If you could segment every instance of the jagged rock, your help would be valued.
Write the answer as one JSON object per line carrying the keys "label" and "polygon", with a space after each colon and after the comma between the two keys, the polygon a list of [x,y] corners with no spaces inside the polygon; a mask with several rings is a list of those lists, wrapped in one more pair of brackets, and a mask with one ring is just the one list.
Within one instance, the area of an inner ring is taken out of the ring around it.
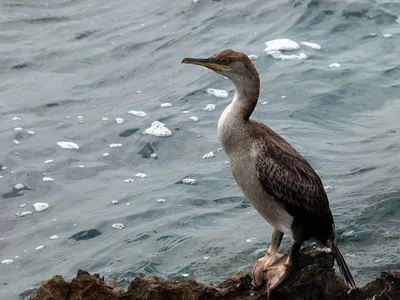
{"label": "jagged rock", "polygon": [[116,287],[115,283],[107,282],[97,274],[92,275],[85,271],[79,270],[77,276],[70,282],[65,282],[62,276],[56,275],[51,280],[46,283],[35,293],[28,299],[33,300],[74,300],[112,300],[117,299],[124,294],[124,289]]}
{"label": "jagged rock", "polygon": [[[167,280],[159,277],[153,276],[138,278],[132,281],[126,292],[121,288],[117,287],[115,282],[107,282],[97,274],[91,275],[85,271],[79,270],[76,278],[69,282],[65,282],[63,278],[58,275],[40,287],[41,288],[28,299],[33,300],[140,300],[246,300],[259,300],[267,299],[264,289],[255,290],[250,277],[246,272],[240,272],[233,275],[217,286],[201,283],[188,279]],[[400,299],[400,272],[392,271],[384,271],[379,278],[359,289],[348,292],[348,288],[340,277],[335,275],[333,267],[333,254],[313,247],[306,247],[301,250],[300,262],[298,267],[288,279],[272,293],[271,300],[363,300],[370,299],[379,300]]]}

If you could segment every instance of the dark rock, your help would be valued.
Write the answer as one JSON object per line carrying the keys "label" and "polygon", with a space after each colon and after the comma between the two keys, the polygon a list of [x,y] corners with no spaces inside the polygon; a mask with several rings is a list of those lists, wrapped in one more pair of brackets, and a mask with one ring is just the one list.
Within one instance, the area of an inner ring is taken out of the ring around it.
{"label": "dark rock", "polygon": [[49,103],[45,104],[45,107],[51,108],[50,107],[58,106],[60,104],[56,102],[52,102],[54,103]]}
{"label": "dark rock", "polygon": [[11,69],[19,70],[20,69],[26,68],[28,65],[27,63],[21,63],[23,64],[18,64],[11,67]]}
{"label": "dark rock", "polygon": [[134,128],[132,129],[126,130],[120,133],[119,136],[122,137],[127,137],[133,135],[135,133],[139,130],[138,128]]}
{"label": "dark rock", "polygon": [[151,154],[155,153],[155,146],[157,146],[153,143],[150,143],[148,141],[138,153],[140,155],[144,158],[150,158]]}
{"label": "dark rock", "polygon": [[2,194],[2,197],[6,199],[9,198],[15,198],[20,197],[24,195],[24,192],[22,191],[29,190],[35,190],[33,189],[25,186],[20,189],[15,189],[17,188],[13,187],[13,190],[9,192]]}
{"label": "dark rock", "polygon": [[86,240],[91,239],[99,235],[101,235],[101,232],[95,229],[91,229],[86,231],[81,231],[77,233],[76,233],[69,238],[72,239],[73,239],[77,241],[84,240]]}
{"label": "dark rock", "polygon": [[[126,293],[122,288],[118,288],[114,282],[107,282],[97,274],[91,275],[85,271],[79,270],[76,278],[69,282],[65,282],[61,276],[55,276],[30,297],[29,300],[50,299],[87,300],[200,300],[256,300],[267,299],[264,289],[256,290],[249,275],[243,271],[231,276],[217,286],[201,283],[188,279],[167,280],[159,277],[153,276],[138,278],[132,281]],[[289,300],[357,300],[376,299],[374,300],[400,299],[400,272],[392,271],[384,271],[379,278],[361,288],[353,290],[348,294],[348,289],[341,277],[336,276],[333,267],[333,254],[309,246],[302,249],[299,266],[288,279],[273,292],[270,299]]]}

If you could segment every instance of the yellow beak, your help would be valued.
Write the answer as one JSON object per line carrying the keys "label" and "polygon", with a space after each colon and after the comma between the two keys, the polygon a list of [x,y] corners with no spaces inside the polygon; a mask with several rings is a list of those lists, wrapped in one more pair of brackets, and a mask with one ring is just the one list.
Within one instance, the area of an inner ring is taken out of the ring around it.
{"label": "yellow beak", "polygon": [[222,72],[228,69],[230,69],[230,66],[222,64],[221,65],[218,61],[217,63],[213,58],[200,59],[202,58],[184,58],[182,61],[182,63],[189,64],[193,64],[203,66],[216,72]]}

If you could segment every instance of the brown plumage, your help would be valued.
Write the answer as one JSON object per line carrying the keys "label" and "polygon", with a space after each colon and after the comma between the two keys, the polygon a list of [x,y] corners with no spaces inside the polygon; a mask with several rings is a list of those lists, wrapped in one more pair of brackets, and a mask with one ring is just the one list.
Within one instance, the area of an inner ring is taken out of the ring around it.
{"label": "brown plumage", "polygon": [[[303,242],[310,239],[318,241],[329,247],[334,255],[341,271],[347,283],[355,289],[356,285],[344,259],[336,245],[335,236],[335,227],[327,196],[319,176],[305,159],[288,143],[274,131],[260,122],[249,119],[257,104],[260,88],[259,76],[255,67],[246,54],[228,49],[218,52],[209,58],[201,59],[186,58],[181,62],[201,65],[229,78],[235,86],[235,97],[222,114],[218,123],[218,134],[222,145],[229,158],[230,166],[235,180],[246,197],[256,209],[274,228],[270,246],[267,254],[256,263],[253,270],[253,280],[258,287],[266,283],[268,294],[288,277],[298,261],[299,250]],[[292,247],[285,264],[281,266],[273,266],[275,261],[282,261],[282,256],[277,252],[284,233],[292,238]],[[277,269],[281,268],[280,272],[272,271]],[[268,271],[275,275],[268,276]]]}

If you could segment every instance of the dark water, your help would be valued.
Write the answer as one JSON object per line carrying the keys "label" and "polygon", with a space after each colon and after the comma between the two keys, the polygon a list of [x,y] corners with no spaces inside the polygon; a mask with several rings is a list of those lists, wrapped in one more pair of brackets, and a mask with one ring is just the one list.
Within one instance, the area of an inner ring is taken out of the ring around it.
{"label": "dark water", "polygon": [[[223,151],[210,159],[202,159],[203,155],[220,147],[216,134],[216,125],[220,114],[233,96],[233,87],[229,81],[202,68],[180,65],[181,58],[188,56],[202,57],[229,48],[260,56],[255,62],[261,77],[262,87],[260,103],[253,116],[270,126],[282,135],[308,159],[320,175],[327,190],[336,223],[339,245],[358,283],[362,284],[379,274],[382,269],[400,269],[400,125],[399,4],[395,1],[198,1],[93,1],[1,1],[0,6],[0,165],[7,167],[0,174],[0,260],[13,259],[13,264],[0,264],[0,299],[20,299],[57,273],[71,279],[79,268],[99,273],[124,285],[137,276],[156,275],[172,278],[184,275],[201,281],[217,283],[238,270],[250,271],[257,258],[261,257],[268,246],[272,228],[252,208],[233,181]],[[277,38],[313,42],[323,46],[320,51],[301,46],[308,60],[277,61],[264,52],[264,42]],[[172,131],[171,137],[163,138],[141,134],[157,119]],[[75,240],[69,239],[73,234],[90,229],[101,231],[91,239]],[[209,87],[229,91],[229,98],[219,98],[205,93]],[[60,140],[79,144],[80,150],[65,150],[57,145]],[[41,212],[34,212],[32,205],[38,202],[48,203],[51,207]],[[197,179],[197,185],[178,184],[184,177]],[[143,118],[128,114],[132,110],[147,112]],[[285,237],[280,250],[289,251],[289,240]],[[215,111],[202,111],[207,104],[216,104]],[[126,226],[119,231],[110,226],[120,222]],[[31,215],[19,217],[14,213],[32,211]],[[147,173],[147,178],[135,178],[136,173]],[[331,63],[339,63],[341,68],[328,68]],[[12,189],[17,184],[24,184],[23,190]],[[113,143],[123,144],[118,148],[108,148]],[[51,177],[54,181],[43,182],[42,177]],[[115,118],[124,118],[123,124],[117,124]],[[159,107],[163,103],[171,103],[173,107]],[[200,121],[189,120],[195,115]],[[131,177],[135,182],[123,182]]]}

